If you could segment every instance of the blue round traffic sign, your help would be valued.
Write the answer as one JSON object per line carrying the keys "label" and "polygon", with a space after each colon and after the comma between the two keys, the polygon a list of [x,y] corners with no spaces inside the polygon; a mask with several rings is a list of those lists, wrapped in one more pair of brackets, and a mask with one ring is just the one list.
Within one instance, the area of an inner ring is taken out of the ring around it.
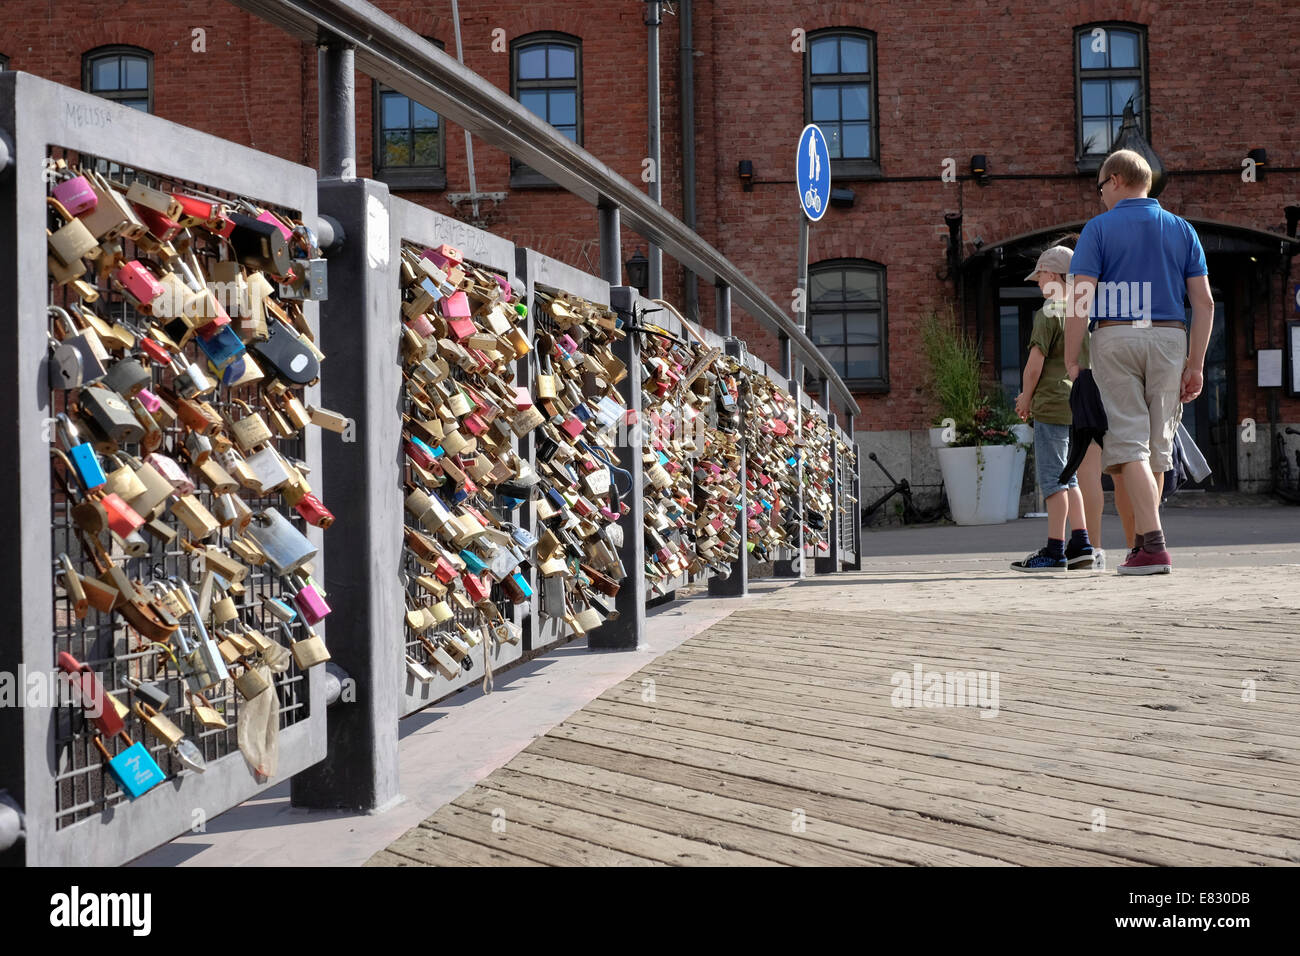
{"label": "blue round traffic sign", "polygon": [[831,184],[831,173],[829,152],[825,137],[819,127],[811,123],[802,130],[796,156],[796,182],[801,208],[811,221],[819,221],[829,204]]}

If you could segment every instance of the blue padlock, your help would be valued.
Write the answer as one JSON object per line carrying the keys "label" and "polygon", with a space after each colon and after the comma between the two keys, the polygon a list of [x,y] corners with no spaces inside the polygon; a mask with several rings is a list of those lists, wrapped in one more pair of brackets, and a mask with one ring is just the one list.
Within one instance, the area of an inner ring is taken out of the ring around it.
{"label": "blue padlock", "polygon": [[511,579],[520,589],[526,599],[532,597],[534,592],[522,574],[516,571],[511,575]]}
{"label": "blue padlock", "polygon": [[161,769],[141,743],[134,742],[123,732],[123,736],[129,744],[128,748],[115,757],[110,757],[99,736],[94,737],[94,742],[108,762],[108,769],[114,779],[131,800],[135,800],[166,779]]}
{"label": "blue padlock", "polygon": [[218,371],[222,371],[245,351],[245,346],[230,324],[219,328],[214,335],[206,339],[201,335],[194,337],[197,344]]}
{"label": "blue padlock", "polygon": [[459,556],[465,563],[470,572],[474,574],[478,574],[483,572],[487,568],[487,564],[476,554],[468,549],[460,550]]}
{"label": "blue padlock", "polygon": [[80,483],[87,493],[106,483],[106,475],[93,446],[88,443],[81,442],[77,431],[70,418],[62,413],[57,416],[56,429],[73,465]]}

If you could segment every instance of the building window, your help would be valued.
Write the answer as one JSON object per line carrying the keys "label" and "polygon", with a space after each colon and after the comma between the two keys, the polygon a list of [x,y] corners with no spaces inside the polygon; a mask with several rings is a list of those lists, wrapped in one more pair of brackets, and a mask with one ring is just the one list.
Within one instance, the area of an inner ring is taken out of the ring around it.
{"label": "building window", "polygon": [[833,30],[810,35],[805,58],[805,106],[806,122],[818,125],[826,138],[832,163],[832,176],[839,179],[866,178],[880,174],[875,73],[875,37],[868,31]]}
{"label": "building window", "polygon": [[446,188],[444,131],[439,113],[376,81],[373,85],[375,98],[374,177],[397,189],[440,190]]}
{"label": "building window", "polygon": [[0,55],[0,72],[8,68],[9,58],[1,53]]}
{"label": "building window", "polygon": [[883,266],[864,260],[838,259],[815,264],[809,269],[809,335],[848,386],[858,391],[888,391],[886,284],[886,271]]}
{"label": "building window", "polygon": [[1147,118],[1146,34],[1143,28],[1125,25],[1094,25],[1077,28],[1075,32],[1076,76],[1076,131],[1080,169],[1094,169],[1112,149],[1120,128],[1125,105],[1131,104],[1143,135],[1149,140],[1150,134]]}
{"label": "building window", "polygon": [[146,50],[130,47],[115,46],[100,48],[83,56],[83,88],[88,92],[144,112],[153,112],[153,55]]}
{"label": "building window", "polygon": [[[583,142],[581,67],[581,42],[576,38],[562,33],[529,34],[515,41],[512,48],[512,93],[519,102],[555,128],[560,133],[579,145]],[[550,181],[522,163],[512,160],[511,186],[548,185]]]}

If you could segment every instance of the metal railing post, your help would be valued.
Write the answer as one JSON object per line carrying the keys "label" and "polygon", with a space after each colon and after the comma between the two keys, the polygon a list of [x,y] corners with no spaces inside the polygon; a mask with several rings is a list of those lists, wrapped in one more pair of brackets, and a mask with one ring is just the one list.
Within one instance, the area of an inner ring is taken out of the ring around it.
{"label": "metal railing post", "polygon": [[355,65],[354,46],[333,37],[320,43],[318,49],[319,171],[321,178],[355,179],[356,174],[355,95]]}
{"label": "metal railing post", "polygon": [[[748,495],[746,487],[747,475],[747,444],[742,426],[739,435],[739,449],[740,457],[738,473],[740,491],[737,503],[738,510],[735,522],[735,529],[739,537],[737,560],[731,563],[729,576],[723,580],[714,575],[708,580],[708,593],[712,596],[743,597],[748,595]],[[737,338],[728,338],[725,347],[726,354],[739,359],[743,353],[743,343]],[[739,411],[743,419],[745,409],[743,396]],[[723,287],[719,286],[719,303],[721,307]]]}
{"label": "metal railing post", "polygon": [[[815,574],[836,573],[840,569],[839,510],[842,500],[839,470],[838,448],[835,435],[837,428],[835,414],[828,411],[827,422],[830,449],[831,503],[828,514],[824,518],[825,526],[824,530],[828,547],[827,557],[815,557]],[[829,383],[823,380],[823,401],[829,401]]]}
{"label": "metal railing post", "polygon": [[377,219],[373,210],[388,207],[389,191],[384,184],[368,180],[320,182],[319,208],[342,224],[347,240],[342,254],[329,259],[331,297],[322,304],[322,349],[341,358],[322,379],[322,403],[350,413],[351,423],[342,436],[321,436],[327,500],[341,503],[328,533],[325,588],[339,613],[329,617],[331,657],[355,683],[354,690],[329,710],[327,758],[292,779],[290,800],[294,806],[327,809],[376,810],[394,802],[399,796],[397,727],[405,679],[402,619],[405,608],[400,578],[404,495],[394,472],[394,456],[401,443],[401,419],[393,408],[402,387],[401,370],[395,359],[398,349],[398,290],[387,215]]}
{"label": "metal railing post", "polygon": [[616,205],[602,204],[598,208],[601,278],[612,287],[619,285],[622,280],[620,211]]}
{"label": "metal railing post", "polygon": [[[588,645],[594,649],[634,649],[642,643],[645,632],[645,553],[643,475],[643,446],[641,414],[641,387],[642,371],[637,333],[629,331],[614,347],[615,356],[626,365],[627,374],[617,388],[628,409],[635,412],[636,425],[620,428],[620,441],[614,453],[631,476],[632,491],[627,498],[628,511],[619,522],[623,530],[623,543],[617,552],[626,573],[616,596],[617,619],[609,619],[589,636]],[[612,286],[610,290],[610,305],[618,314],[625,329],[633,321],[638,290],[625,286]]]}
{"label": "metal railing post", "polygon": [[717,334],[725,338],[730,338],[732,334],[731,295],[730,286],[724,283],[718,283],[715,288],[716,313],[716,320],[715,327]]}

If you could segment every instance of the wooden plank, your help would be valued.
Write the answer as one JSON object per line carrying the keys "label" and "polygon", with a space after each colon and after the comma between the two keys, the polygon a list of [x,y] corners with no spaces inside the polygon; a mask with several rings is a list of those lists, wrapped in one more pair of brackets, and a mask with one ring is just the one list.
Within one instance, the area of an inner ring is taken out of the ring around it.
{"label": "wooden plank", "polygon": [[[882,847],[867,834],[838,826],[838,846],[825,837],[817,839],[793,833],[793,812],[755,807],[701,793],[658,785],[633,791],[653,795],[653,802],[624,794],[608,784],[601,788],[560,775],[536,774],[513,769],[513,765],[498,771],[482,782],[490,789],[562,806],[580,806],[589,813],[617,821],[634,820],[640,826],[762,858],[776,864],[802,866],[899,865],[902,861],[881,853]],[[996,861],[968,854],[951,853],[948,864],[989,865]]]}
{"label": "wooden plank", "polygon": [[[659,727],[669,726],[673,739],[685,739],[678,731],[705,728],[706,733],[750,742],[786,741],[783,746],[790,747],[788,740],[792,735],[779,731],[770,735],[763,733],[765,726],[760,722],[725,721],[713,716],[704,717],[663,709],[651,721]],[[1270,815],[1262,818],[1259,825],[1264,835],[1236,830],[1225,833],[1222,826],[1209,827],[1198,835],[1202,842],[1287,859],[1286,843],[1278,843],[1277,834],[1294,825],[1289,819]],[[599,709],[590,704],[583,714],[606,714],[613,717],[629,717],[634,721],[640,720],[638,711],[643,714],[649,710],[645,705],[604,703]],[[900,744],[898,757],[886,761],[893,766],[915,766],[913,755],[925,758],[931,745],[923,738],[917,738],[916,750],[909,752]],[[847,745],[843,750],[815,747],[808,751],[814,753],[853,753],[853,741],[861,740],[869,743],[877,739],[875,731],[844,737]],[[964,748],[944,746],[944,752],[947,759],[941,769],[947,773],[948,762],[966,756]],[[1001,766],[1001,759],[995,757],[984,763],[976,750],[970,760],[986,767]],[[767,756],[762,752],[749,748],[750,753],[756,756]],[[1300,847],[1298,843],[1290,847],[1293,853]],[[833,747],[840,741],[832,740],[829,747]]]}
{"label": "wooden plank", "polygon": [[498,847],[484,845],[417,825],[387,848],[388,852],[408,862],[394,865],[445,866],[537,866],[533,861],[505,851]]}
{"label": "wooden plank", "polygon": [[[1217,723],[1200,723],[1187,719],[1187,715],[1157,711],[1137,713],[1134,708],[1088,709],[1086,695],[1079,698],[1080,706],[1067,706],[1066,702],[1056,703],[1015,701],[1013,708],[1018,718],[1034,718],[1044,722],[1067,719],[1121,729],[1132,729],[1143,734],[1174,742],[1194,741],[1206,736],[1221,736],[1227,740],[1256,743],[1260,746],[1294,749],[1296,736],[1262,731],[1243,718],[1219,717]],[[831,695],[814,693],[808,689],[765,681],[751,681],[713,671],[703,672],[688,668],[678,668],[670,659],[649,665],[638,674],[655,677],[658,686],[710,689],[735,689],[756,700],[804,703],[815,703],[824,710],[858,714],[863,709],[860,696],[835,692]],[[1249,736],[1249,741],[1242,740],[1242,735]]]}
{"label": "wooden plank", "polygon": [[732,723],[724,724],[665,712],[648,721],[639,715],[606,715],[582,710],[565,722],[641,735],[656,723],[666,729],[649,731],[649,735],[683,741],[729,753],[743,746],[749,754],[771,754],[770,758],[794,765],[825,766],[849,772],[858,770],[864,765],[882,763],[926,774],[960,772],[970,779],[985,777],[1004,779],[1006,774],[1031,774],[1044,780],[1036,786],[1049,791],[1057,780],[1093,785],[1122,793],[1129,801],[1143,801],[1145,797],[1168,798],[1213,806],[1220,812],[1245,809],[1276,816],[1279,824],[1293,826],[1300,817],[1300,806],[1287,795],[1218,783],[1211,785],[1169,777],[1151,778],[1127,771],[1114,771],[1109,780],[1103,774],[1071,776],[1060,763],[973,748],[945,740],[922,741],[914,747],[834,741]]}
{"label": "wooden plank", "polygon": [[[1008,682],[1007,691],[1014,691],[1016,686],[1032,687],[1037,695],[1070,700],[1095,701],[1095,706],[1101,708],[1123,706],[1128,709],[1137,706],[1152,710],[1152,717],[1158,719],[1175,719],[1167,716],[1184,712],[1193,713],[1203,702],[1184,693],[1174,694],[1171,690],[1160,693],[1148,693],[1135,700],[1132,696],[1126,696],[1080,691],[1078,682],[1061,682],[1042,679],[1034,675],[1026,675],[1021,683]],[[694,659],[687,655],[672,654],[646,666],[637,676],[653,674],[658,669],[670,667],[758,682],[758,686],[788,687],[793,670],[747,666],[738,662],[724,663]],[[805,693],[817,692],[829,698],[860,699],[864,681],[806,674],[799,677],[799,685]],[[1249,723],[1283,734],[1294,726],[1294,720],[1287,714],[1271,714],[1252,703],[1243,714],[1249,716]],[[1017,697],[1012,693],[1004,698],[1008,704],[1017,703]]]}
{"label": "wooden plank", "polygon": [[[513,826],[525,825],[531,830],[545,830],[558,837],[626,853],[671,865],[772,866],[773,862],[752,854],[724,848],[699,839],[691,839],[662,832],[630,822],[615,820],[575,808],[498,790],[490,790],[481,785],[458,797],[452,806],[486,815],[490,819],[495,808],[504,809],[507,833]],[[528,856],[521,848],[514,850]]]}
{"label": "wooden plank", "polygon": [[[1024,632],[1015,622],[1007,622],[1001,635],[1016,639],[1015,653],[1032,654],[1036,665],[1066,673],[1092,672],[1103,666],[1128,665],[1129,670],[1164,672],[1176,661],[1179,673],[1208,678],[1223,676],[1238,684],[1242,673],[1269,674],[1281,667],[1294,671],[1300,670],[1296,665],[1278,660],[1248,661],[1233,648],[1221,649],[1202,659],[1182,648],[1169,648],[1151,634],[1138,648],[1120,647],[1070,653],[1073,641],[1061,635],[1055,644],[1024,641]],[[868,664],[879,659],[880,649],[908,647],[953,658],[958,651],[1011,652],[1006,648],[977,641],[918,642],[914,632],[903,635],[873,630],[870,643],[805,640],[793,637],[711,630],[680,646],[686,650],[702,649],[754,656],[761,649],[763,657],[821,661],[829,658],[845,664]],[[1300,693],[1284,685],[1276,689],[1280,699],[1300,697]]]}
{"label": "wooden plank", "polygon": [[[888,683],[890,675],[900,670],[909,671],[915,663],[922,663],[926,670],[985,670],[999,673],[1009,690],[1018,685],[1068,690],[1086,684],[1091,695],[1099,698],[1131,700],[1137,693],[1156,700],[1178,703],[1195,692],[1211,691],[1226,698],[1240,700],[1241,680],[1226,682],[1178,680],[1174,673],[1158,677],[1117,677],[1086,670],[1063,672],[1037,665],[1030,669],[1025,665],[1025,651],[944,658],[932,649],[893,647],[892,652],[883,650],[871,664],[837,661],[834,656],[817,659],[807,654],[782,657],[758,656],[752,648],[745,656],[700,646],[690,646],[690,642],[665,658],[703,668],[736,668],[746,676],[767,676],[800,673],[800,683],[833,689],[859,689],[864,679]],[[1292,718],[1300,704],[1300,697],[1293,701],[1283,694],[1269,692],[1250,704],[1250,711],[1258,719],[1268,719],[1282,726],[1295,726]],[[947,669],[940,662],[946,659],[953,663]]]}
{"label": "wooden plank", "polygon": [[[1028,752],[1017,748],[1016,740],[1051,744],[1074,753],[1075,744],[1109,742],[1110,751],[1133,756],[1171,756],[1187,766],[1205,766],[1290,776],[1282,759],[1294,759],[1294,746],[1280,751],[1255,740],[1253,753],[1242,752],[1242,741],[1221,741],[1210,737],[1208,742],[1220,746],[1179,747],[1174,740],[1149,733],[1149,740],[1139,741],[1130,731],[1113,731],[1107,726],[1072,720],[1027,720],[1019,713],[995,727],[991,721],[954,721],[951,727],[970,743],[1018,753]],[[695,682],[688,688],[676,680],[656,686],[655,705],[697,715],[733,719],[839,739],[848,729],[874,729],[882,733],[930,739],[933,723],[927,717],[935,711],[922,711],[926,722],[909,719],[905,713],[877,702],[855,708],[833,709],[809,706],[804,700],[761,698],[733,686]],[[614,702],[644,704],[639,685],[620,685],[589,704],[587,709],[599,710],[601,705]],[[1233,764],[1218,758],[1226,754],[1239,759]],[[1263,769],[1257,761],[1267,761]]]}
{"label": "wooden plank", "polygon": [[1061,847],[1020,835],[1010,835],[977,826],[968,826],[906,810],[885,808],[852,796],[822,793],[796,786],[729,774],[721,771],[557,737],[540,737],[510,765],[529,772],[541,767],[550,775],[555,764],[567,765],[576,779],[629,778],[631,787],[652,788],[673,784],[787,811],[794,807],[804,808],[809,818],[880,834],[895,834],[915,842],[971,853],[1021,865],[1055,866],[1070,865],[1130,865],[1130,861],[1117,859],[1101,852]]}
{"label": "wooden plank", "polygon": [[[786,762],[767,761],[748,752],[736,753],[646,738],[635,734],[565,722],[549,734],[640,754],[707,766],[755,779],[795,784],[826,793],[858,794],[880,805],[913,810],[933,816],[1091,850],[1108,849],[1114,855],[1154,865],[1196,865],[1276,862],[1270,858],[1199,845],[1181,836],[1173,839],[1134,829],[1134,823],[1147,824],[1139,815],[1129,813],[1113,791],[1090,787],[1099,798],[1088,803],[1019,790],[1033,780],[1032,774],[992,774],[997,780],[966,781],[956,777],[927,776],[888,767],[859,765],[835,758],[806,759],[792,753]],[[1107,811],[1107,832],[1091,834],[1089,820],[1094,807]],[[1054,792],[1082,789],[1065,780],[1054,787]],[[1173,827],[1167,820],[1155,822]]]}
{"label": "wooden plank", "polygon": [[[504,830],[494,831],[491,808],[485,813],[456,804],[450,804],[441,808],[432,816],[419,825],[420,829],[449,834],[492,850],[502,851],[546,865],[569,866],[645,866],[662,865],[653,859],[587,842],[523,822],[520,817],[507,815]],[[475,787],[465,795],[484,792]]]}

